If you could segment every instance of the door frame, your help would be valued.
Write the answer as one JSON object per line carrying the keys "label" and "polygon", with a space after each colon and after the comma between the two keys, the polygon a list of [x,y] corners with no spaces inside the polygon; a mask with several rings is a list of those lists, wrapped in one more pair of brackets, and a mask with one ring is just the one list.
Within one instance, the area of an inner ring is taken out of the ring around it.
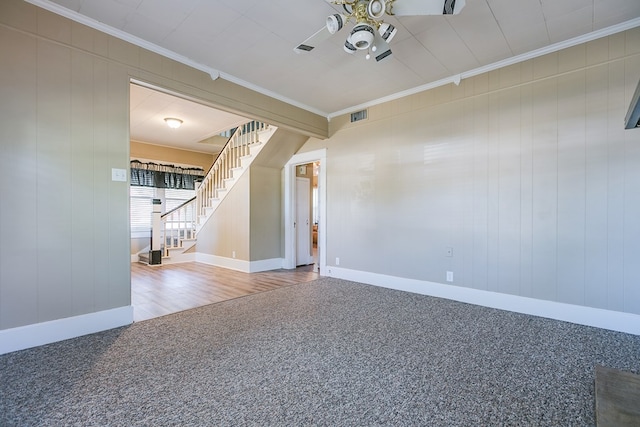
{"label": "door frame", "polygon": [[318,220],[319,224],[318,231],[318,265],[321,276],[325,275],[326,265],[327,218],[326,214],[327,210],[326,197],[326,171],[327,167],[326,148],[293,155],[284,168],[284,232],[285,254],[283,262],[283,268],[288,269],[296,269],[296,236],[294,224],[296,218],[295,214],[296,198],[296,177],[295,168],[299,165],[319,161],[320,165],[318,177],[318,202],[319,206],[318,215]]}

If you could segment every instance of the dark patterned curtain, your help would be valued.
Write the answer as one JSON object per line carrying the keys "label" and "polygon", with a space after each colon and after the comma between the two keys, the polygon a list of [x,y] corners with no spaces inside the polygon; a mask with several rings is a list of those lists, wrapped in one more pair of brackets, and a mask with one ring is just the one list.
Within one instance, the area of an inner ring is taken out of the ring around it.
{"label": "dark patterned curtain", "polygon": [[152,163],[143,163],[137,160],[130,161],[130,171],[131,185],[135,186],[195,190],[195,181],[201,180],[204,175],[204,170],[200,168],[184,168],[171,165],[167,165]]}

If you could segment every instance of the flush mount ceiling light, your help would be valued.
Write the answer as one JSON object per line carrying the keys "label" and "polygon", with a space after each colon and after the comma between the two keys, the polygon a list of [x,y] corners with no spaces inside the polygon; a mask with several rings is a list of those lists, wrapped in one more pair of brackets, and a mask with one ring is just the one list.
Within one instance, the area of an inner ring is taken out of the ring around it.
{"label": "flush mount ceiling light", "polygon": [[294,48],[296,53],[310,52],[322,41],[341,30],[347,22],[355,22],[353,29],[346,39],[344,46],[345,52],[352,54],[358,51],[366,51],[366,59],[370,59],[371,51],[375,53],[377,62],[392,55],[388,45],[396,34],[397,30],[394,26],[383,21],[384,16],[450,15],[459,13],[465,5],[465,0],[324,0],[330,3],[342,6],[345,13],[335,14],[327,17],[325,26]]}
{"label": "flush mount ceiling light", "polygon": [[177,129],[178,128],[182,125],[183,121],[179,119],[175,118],[165,118],[164,120],[169,127],[173,129]]}

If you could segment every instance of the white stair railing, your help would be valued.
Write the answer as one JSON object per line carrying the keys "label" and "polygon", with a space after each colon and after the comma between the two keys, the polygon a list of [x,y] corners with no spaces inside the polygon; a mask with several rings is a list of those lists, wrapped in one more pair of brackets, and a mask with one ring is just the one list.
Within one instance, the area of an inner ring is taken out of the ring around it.
{"label": "white stair railing", "polygon": [[194,197],[176,208],[162,215],[161,218],[162,225],[161,236],[163,244],[163,256],[169,256],[170,249],[183,248],[184,240],[194,240],[196,237],[196,226],[197,222],[196,207],[196,198]]}
{"label": "white stair railing", "polygon": [[238,127],[232,135],[223,149],[220,153],[199,187],[196,192],[196,206],[197,215],[202,216],[207,216],[207,208],[212,207],[214,201],[219,198],[219,192],[226,189],[226,185],[225,180],[233,178],[233,170],[242,166],[242,158],[250,155],[251,147],[260,143],[259,136],[259,132],[269,129],[269,125],[265,123],[252,121]]}
{"label": "white stair railing", "polygon": [[270,129],[269,124],[253,121],[238,127],[234,132],[197,189],[195,197],[161,216],[161,227],[162,257],[168,257],[172,249],[184,248],[184,241],[195,241],[199,216],[207,216],[207,208],[211,208],[220,195],[220,191],[227,190],[227,180],[232,179],[234,170],[242,167],[242,159],[250,156],[252,147],[260,144],[259,132]]}

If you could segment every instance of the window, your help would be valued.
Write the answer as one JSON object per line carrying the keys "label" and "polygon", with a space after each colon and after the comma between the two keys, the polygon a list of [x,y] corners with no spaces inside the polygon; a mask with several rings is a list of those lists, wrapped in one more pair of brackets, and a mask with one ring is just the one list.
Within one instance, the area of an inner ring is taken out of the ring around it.
{"label": "window", "polygon": [[148,187],[130,186],[130,223],[132,232],[147,232],[151,229],[151,225],[153,209],[152,200],[155,198],[162,200],[162,213],[167,212],[179,206],[185,202],[195,197],[195,190],[173,189],[167,189]]}
{"label": "window", "polygon": [[195,197],[195,190],[175,189],[170,189],[168,188],[164,190],[165,196],[165,206],[163,206],[163,212],[167,212],[179,206],[185,202]]}
{"label": "window", "polygon": [[131,231],[148,231],[151,227],[151,220],[153,208],[152,205],[152,200],[155,195],[155,189],[151,187],[146,187],[130,186],[130,215]]}

